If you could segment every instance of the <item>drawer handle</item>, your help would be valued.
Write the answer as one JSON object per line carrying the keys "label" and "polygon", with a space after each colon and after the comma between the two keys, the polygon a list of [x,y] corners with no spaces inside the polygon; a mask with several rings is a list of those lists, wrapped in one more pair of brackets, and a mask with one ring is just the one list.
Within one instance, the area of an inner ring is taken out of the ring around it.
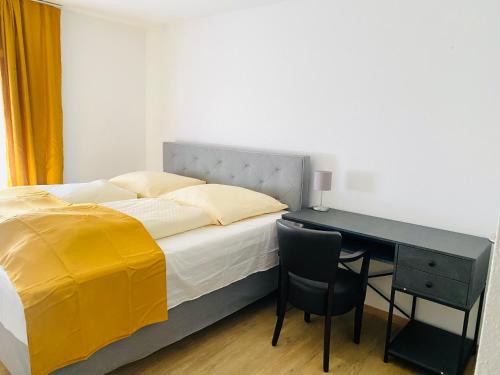
{"label": "drawer handle", "polygon": [[431,260],[428,264],[429,267],[434,267],[436,265],[435,261]]}
{"label": "drawer handle", "polygon": [[428,288],[432,288],[433,287],[433,283],[429,281],[425,283],[425,286]]}

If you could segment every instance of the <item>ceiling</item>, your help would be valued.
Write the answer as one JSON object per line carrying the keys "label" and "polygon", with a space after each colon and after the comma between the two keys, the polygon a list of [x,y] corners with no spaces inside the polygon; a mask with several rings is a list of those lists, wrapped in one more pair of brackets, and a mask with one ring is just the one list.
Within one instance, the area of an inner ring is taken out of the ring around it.
{"label": "ceiling", "polygon": [[249,8],[278,2],[284,0],[49,0],[71,9],[72,8],[101,14],[107,16],[124,19],[133,22],[148,24],[158,24],[165,23],[181,19],[212,15],[240,9]]}

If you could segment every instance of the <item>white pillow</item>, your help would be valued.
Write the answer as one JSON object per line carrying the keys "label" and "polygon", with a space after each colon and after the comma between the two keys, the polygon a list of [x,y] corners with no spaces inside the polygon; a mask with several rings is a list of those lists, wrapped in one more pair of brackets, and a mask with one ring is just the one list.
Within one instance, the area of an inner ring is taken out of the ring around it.
{"label": "white pillow", "polygon": [[137,194],[131,191],[119,187],[105,180],[96,180],[96,181],[85,183],[78,183],[54,185],[39,185],[38,188],[48,192],[60,199],[73,204],[84,203],[99,203],[124,200],[137,198]]}
{"label": "white pillow", "polygon": [[112,183],[123,188],[137,193],[139,198],[150,197],[157,197],[161,195],[175,190],[194,185],[205,184],[205,181],[175,174],[165,172],[149,171],[138,171],[121,175],[108,180]]}

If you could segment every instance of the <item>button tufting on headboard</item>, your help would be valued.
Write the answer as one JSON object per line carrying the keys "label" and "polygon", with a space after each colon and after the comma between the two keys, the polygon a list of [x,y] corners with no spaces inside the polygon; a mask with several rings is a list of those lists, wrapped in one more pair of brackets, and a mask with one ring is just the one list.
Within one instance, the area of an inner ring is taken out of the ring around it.
{"label": "button tufting on headboard", "polygon": [[291,210],[299,210],[303,204],[303,197],[307,196],[307,176],[308,157],[297,155],[237,149],[208,145],[166,142],[163,150],[164,167],[165,171],[205,180],[209,183],[216,183],[240,186],[268,194],[288,205]]}

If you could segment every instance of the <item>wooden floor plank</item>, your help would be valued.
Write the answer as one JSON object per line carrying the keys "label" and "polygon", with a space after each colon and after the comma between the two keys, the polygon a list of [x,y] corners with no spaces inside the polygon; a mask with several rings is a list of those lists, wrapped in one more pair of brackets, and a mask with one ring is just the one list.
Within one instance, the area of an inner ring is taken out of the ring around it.
{"label": "wooden floor plank", "polygon": [[[205,329],[142,360],[115,370],[111,375],[196,375],[200,374],[233,375],[271,375],[292,374],[315,375],[323,374],[322,368],[323,318],[313,316],[312,322],[308,324],[304,322],[302,312],[296,309],[290,309],[287,314],[277,347],[271,347],[271,339],[275,322],[275,307],[272,299],[265,299]],[[382,361],[386,322],[384,316],[367,308],[364,316],[361,345],[354,344],[352,340],[354,318],[352,313],[334,318],[330,363],[330,373],[341,375],[393,375],[418,374],[423,372],[400,361],[392,360],[387,364]],[[470,375],[474,374],[474,360],[471,360],[465,374]],[[6,369],[0,365],[0,375],[8,375]]]}

